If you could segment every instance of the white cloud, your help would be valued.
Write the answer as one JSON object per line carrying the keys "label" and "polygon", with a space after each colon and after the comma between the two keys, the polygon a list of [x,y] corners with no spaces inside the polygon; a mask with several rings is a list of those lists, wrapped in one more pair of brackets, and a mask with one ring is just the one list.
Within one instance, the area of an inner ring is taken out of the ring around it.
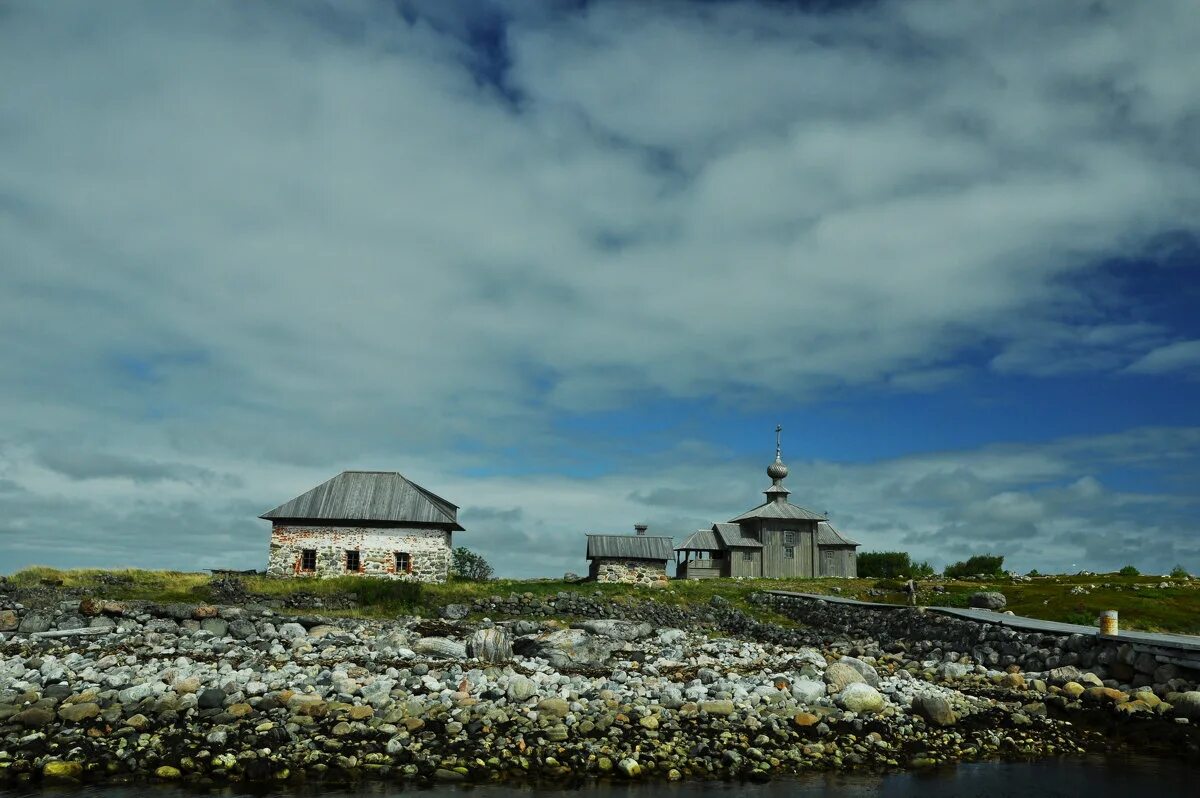
{"label": "white cloud", "polygon": [[1200,373],[1200,340],[1174,342],[1151,350],[1126,368],[1128,372],[1142,374],[1163,374],[1179,372],[1195,375]]}
{"label": "white cloud", "polygon": [[[1150,323],[1104,320],[1105,291],[1087,283],[1099,260],[1144,252],[1165,231],[1194,231],[1200,197],[1200,100],[1180,76],[1197,73],[1200,17],[1182,0],[1146,12],[1137,5],[884,3],[821,16],[765,4],[596,3],[581,11],[484,4],[475,13],[506,14],[504,91],[479,78],[479,58],[463,40],[478,19],[419,8],[406,18],[387,3],[305,4],[11,3],[0,30],[0,251],[0,371],[10,479],[31,489],[31,513],[79,505],[78,535],[135,555],[113,530],[155,526],[117,478],[56,483],[37,457],[78,473],[122,465],[127,477],[154,463],[234,476],[245,487],[192,497],[226,529],[252,530],[241,511],[368,460],[390,468],[413,462],[450,481],[469,467],[505,468],[510,452],[542,472],[565,459],[560,417],[660,400],[713,399],[741,409],[802,403],[830,388],[936,389],[965,372],[955,357],[971,347],[997,351],[998,371],[1114,370],[1159,347],[1173,334]],[[557,531],[566,517],[629,525],[607,497],[659,488],[625,458],[610,467],[613,482],[551,500],[541,515],[515,480],[487,506],[523,509],[527,523]],[[947,496],[1009,465],[993,454],[964,474],[945,462]],[[185,483],[164,479],[146,505],[175,518],[182,504],[155,504]],[[572,445],[585,460],[605,442],[582,434]],[[916,490],[915,475],[892,474],[890,490]],[[1032,472],[1060,464],[1033,453]]]}

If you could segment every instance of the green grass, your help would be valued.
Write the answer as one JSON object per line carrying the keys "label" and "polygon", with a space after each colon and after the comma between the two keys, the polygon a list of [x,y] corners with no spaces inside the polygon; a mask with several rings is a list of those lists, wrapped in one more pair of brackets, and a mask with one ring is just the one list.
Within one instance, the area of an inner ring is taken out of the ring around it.
{"label": "green grass", "polygon": [[[886,585],[875,579],[765,579],[672,581],[669,587],[654,589],[612,584],[566,583],[559,580],[495,580],[484,583],[454,581],[443,584],[419,584],[350,576],[327,579],[272,579],[262,576],[239,577],[248,591],[280,599],[300,591],[321,596],[355,593],[359,604],[353,609],[329,614],[378,618],[409,614],[433,615],[445,603],[468,603],[478,598],[524,592],[543,598],[564,591],[592,596],[598,593],[616,601],[633,603],[645,599],[682,606],[707,604],[715,594],[762,620],[789,625],[791,621],[746,601],[754,591],[774,589],[841,596],[879,602],[904,603],[904,592],[886,589],[882,595],[868,595]],[[1102,610],[1118,610],[1122,628],[1200,634],[1200,581],[1165,580],[1159,576],[1127,576],[1106,574],[1086,576],[1048,576],[1017,584],[1004,577],[984,582],[944,580],[918,582],[920,604],[964,607],[971,592],[996,589],[1007,596],[1008,608],[1018,615],[1090,625]],[[45,580],[60,581],[66,587],[83,588],[108,598],[167,602],[210,600],[208,573],[134,570],[59,570],[35,566],[14,574],[9,580],[19,586],[36,587]],[[1171,588],[1131,590],[1132,585],[1156,585],[1163,580],[1172,582]],[[1070,589],[1080,584],[1091,591],[1085,595],[1070,595]],[[945,593],[930,592],[932,585],[944,585]]]}

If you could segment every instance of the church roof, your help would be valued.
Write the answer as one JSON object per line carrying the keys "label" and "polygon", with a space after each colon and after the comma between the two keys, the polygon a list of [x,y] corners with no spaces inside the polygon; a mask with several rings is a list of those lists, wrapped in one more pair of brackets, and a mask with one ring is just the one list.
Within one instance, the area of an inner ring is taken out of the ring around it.
{"label": "church roof", "polygon": [[840,546],[859,546],[860,544],[845,536],[832,527],[827,521],[820,521],[817,526],[817,541],[818,545]]}
{"label": "church roof", "polygon": [[732,519],[730,523],[736,523],[747,520],[760,519],[817,520],[822,522],[826,517],[785,501],[772,500],[755,507]]}
{"label": "church roof", "polygon": [[744,537],[739,525],[732,523],[716,523],[713,528],[714,533],[718,536],[726,548],[762,548],[763,544],[754,538]]}
{"label": "church roof", "polygon": [[260,518],[270,520],[344,522],[363,521],[382,523],[428,524],[459,530],[464,529],[457,522],[457,506],[405,478],[397,472],[359,471],[345,471],[340,474],[264,514]]}
{"label": "church roof", "polygon": [[676,551],[687,550],[714,551],[720,550],[722,546],[713,530],[709,529],[703,529],[697,531],[684,540],[680,546],[676,547]]}

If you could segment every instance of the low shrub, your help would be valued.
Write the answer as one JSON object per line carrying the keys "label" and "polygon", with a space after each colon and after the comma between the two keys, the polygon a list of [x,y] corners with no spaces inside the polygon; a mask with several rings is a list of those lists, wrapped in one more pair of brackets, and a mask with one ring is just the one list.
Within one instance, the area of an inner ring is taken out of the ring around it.
{"label": "low shrub", "polygon": [[1002,573],[1004,557],[1000,555],[976,555],[965,560],[948,565],[944,570],[944,575],[949,578],[959,578],[977,575],[998,576]]}
{"label": "low shrub", "polygon": [[1133,565],[1126,565],[1119,570],[1119,575],[1133,577],[1140,575],[1140,571]]}
{"label": "low shrub", "polygon": [[892,578],[911,575],[913,568],[908,552],[897,552],[867,552],[858,554],[856,559],[857,573],[860,578]]}
{"label": "low shrub", "polygon": [[935,569],[926,560],[918,563],[913,564],[909,575],[914,579],[927,579],[935,576]]}
{"label": "low shrub", "polygon": [[1176,565],[1170,573],[1171,578],[1176,579],[1190,579],[1190,573],[1181,565]]}
{"label": "low shrub", "polygon": [[490,580],[495,575],[492,567],[483,556],[464,547],[456,547],[452,551],[451,577],[469,581],[482,582]]}

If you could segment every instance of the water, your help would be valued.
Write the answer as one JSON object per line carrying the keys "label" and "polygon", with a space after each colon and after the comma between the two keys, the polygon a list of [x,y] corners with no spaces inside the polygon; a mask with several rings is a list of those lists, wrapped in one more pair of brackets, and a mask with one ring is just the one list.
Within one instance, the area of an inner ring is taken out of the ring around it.
{"label": "water", "polygon": [[1151,791],[1155,798],[1200,795],[1200,764],[1147,758],[1097,757],[1084,759],[1056,760],[1025,763],[973,763],[928,772],[870,775],[818,774],[779,780],[765,784],[706,782],[635,784],[614,783],[590,785],[571,790],[507,786],[450,787],[442,786],[424,789],[384,783],[371,783],[351,788],[312,785],[296,788],[250,791],[243,787],[201,791],[173,785],[65,788],[58,787],[41,790],[0,789],[0,798],[19,798],[61,795],[76,798],[189,798],[201,795],[217,798],[387,798],[414,793],[424,798],[558,798],[568,793],[581,793],[586,798],[799,798],[822,796],[826,798],[862,798],[869,795],[890,798],[1067,798],[1132,798]]}

